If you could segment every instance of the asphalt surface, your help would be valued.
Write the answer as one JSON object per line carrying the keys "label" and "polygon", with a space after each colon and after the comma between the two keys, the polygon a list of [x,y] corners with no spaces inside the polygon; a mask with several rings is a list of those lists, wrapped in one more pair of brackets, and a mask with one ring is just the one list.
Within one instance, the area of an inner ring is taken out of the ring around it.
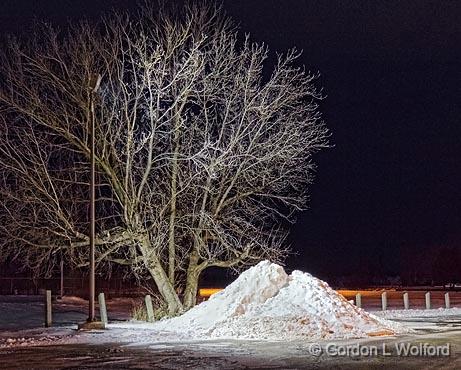
{"label": "asphalt surface", "polygon": [[[29,347],[17,347],[0,350],[0,367],[4,369],[200,369],[389,369],[461,369],[461,317],[452,317],[416,318],[401,320],[415,329],[415,333],[394,337],[386,337],[314,343],[299,342],[217,341],[202,341],[182,343],[161,343],[139,346],[116,343],[86,344],[69,344]],[[403,345],[412,346],[417,349],[423,346],[434,348],[449,348],[448,353],[440,353],[436,356],[426,353],[415,353],[407,355],[398,354],[397,347]],[[341,354],[339,350],[349,348],[351,353],[347,355]],[[352,353],[354,349],[361,348],[362,354]],[[367,349],[375,349],[376,353],[365,353]]]}

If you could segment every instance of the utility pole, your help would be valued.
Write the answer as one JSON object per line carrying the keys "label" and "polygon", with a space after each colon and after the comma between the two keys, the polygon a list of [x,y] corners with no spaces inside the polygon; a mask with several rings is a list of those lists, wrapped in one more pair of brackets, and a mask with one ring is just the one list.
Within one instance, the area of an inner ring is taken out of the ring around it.
{"label": "utility pole", "polygon": [[89,216],[90,220],[90,229],[89,240],[90,244],[89,273],[89,315],[86,323],[79,325],[79,329],[95,329],[104,328],[104,323],[96,321],[95,308],[95,194],[95,141],[95,98],[101,82],[101,75],[97,74],[92,75],[89,83],[90,97],[90,115],[89,119],[90,143],[90,212]]}
{"label": "utility pole", "polygon": [[90,118],[90,233],[89,237],[90,243],[90,260],[89,283],[89,314],[88,321],[91,322],[96,321],[95,314],[95,194],[95,135],[95,97],[100,85],[101,80],[101,76],[98,74],[91,77],[90,84]]}

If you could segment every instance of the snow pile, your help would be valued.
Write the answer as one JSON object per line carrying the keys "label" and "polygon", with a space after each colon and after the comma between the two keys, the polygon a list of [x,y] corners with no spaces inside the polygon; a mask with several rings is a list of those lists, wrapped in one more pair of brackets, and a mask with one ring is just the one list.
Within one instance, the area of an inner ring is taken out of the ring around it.
{"label": "snow pile", "polygon": [[157,322],[155,329],[183,333],[196,338],[237,338],[275,340],[355,338],[382,335],[392,335],[406,330],[400,325],[374,316],[356,307],[322,281],[307,273],[295,270],[289,277],[281,266],[264,261],[243,273],[225,289],[211,296],[209,300],[193,308],[181,316]]}
{"label": "snow pile", "polygon": [[236,280],[225,289],[212,295],[210,299],[196,306],[181,316],[167,320],[160,321],[156,326],[162,329],[167,330],[189,331],[193,333],[204,333],[210,331],[230,318],[243,315],[252,307],[263,304],[270,298],[276,295],[282,288],[288,284],[289,277],[281,266],[264,261],[242,273],[237,280]]}

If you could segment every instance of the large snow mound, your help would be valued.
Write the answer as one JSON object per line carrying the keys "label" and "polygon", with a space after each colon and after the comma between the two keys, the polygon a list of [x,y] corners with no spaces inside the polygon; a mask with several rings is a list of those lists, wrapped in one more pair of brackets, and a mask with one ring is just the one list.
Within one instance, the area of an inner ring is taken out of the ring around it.
{"label": "large snow mound", "polygon": [[155,329],[182,333],[194,338],[233,338],[275,340],[283,340],[306,339],[310,340],[325,339],[352,338],[383,335],[392,335],[406,331],[401,325],[370,314],[352,304],[322,281],[307,273],[295,271],[289,276],[281,266],[265,260],[244,272],[231,284],[225,289],[211,296],[209,300],[198,305],[179,317],[163,320],[155,324]]}

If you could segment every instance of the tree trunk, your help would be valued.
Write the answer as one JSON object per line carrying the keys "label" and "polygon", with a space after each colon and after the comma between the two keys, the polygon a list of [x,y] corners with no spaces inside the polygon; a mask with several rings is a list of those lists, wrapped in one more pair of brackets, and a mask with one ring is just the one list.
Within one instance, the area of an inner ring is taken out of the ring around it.
{"label": "tree trunk", "polygon": [[158,257],[155,253],[148,254],[149,241],[143,241],[142,244],[141,251],[144,259],[144,263],[150,274],[154,280],[159,291],[159,292],[165,300],[168,306],[168,311],[170,315],[174,315],[181,312],[184,309],[175,290],[163,268]]}
{"label": "tree trunk", "polygon": [[172,162],[171,187],[171,202],[169,228],[168,255],[168,276],[171,284],[174,286],[175,282],[175,272],[176,264],[175,233],[176,205],[177,193],[178,162],[179,146],[179,118],[176,118],[174,138],[175,146]]}
{"label": "tree trunk", "polygon": [[184,293],[184,297],[183,301],[184,307],[187,310],[195,306],[196,302],[197,293],[200,274],[202,270],[198,265],[198,257],[196,253],[192,253],[190,257],[189,265],[187,271],[187,276],[186,285]]}
{"label": "tree trunk", "polygon": [[198,282],[200,275],[200,271],[196,270],[194,272],[190,273],[188,273],[187,281],[184,294],[184,309],[187,310],[195,306],[198,290]]}

